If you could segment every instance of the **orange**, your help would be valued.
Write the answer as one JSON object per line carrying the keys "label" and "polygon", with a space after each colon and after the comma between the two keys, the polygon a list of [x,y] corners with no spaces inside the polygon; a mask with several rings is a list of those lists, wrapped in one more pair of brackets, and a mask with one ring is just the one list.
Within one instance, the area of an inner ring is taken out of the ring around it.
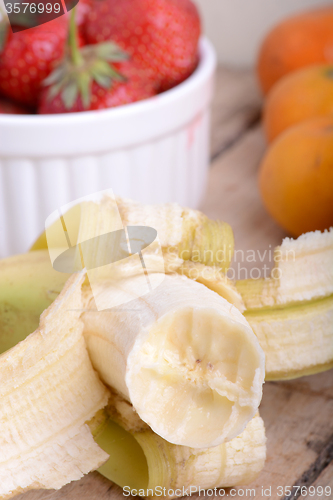
{"label": "orange", "polygon": [[264,111],[264,128],[268,141],[271,141],[287,128],[302,121],[315,117],[331,115],[333,118],[333,65],[322,65],[318,66],[311,66],[292,73],[281,79],[271,90],[266,101]]}
{"label": "orange", "polygon": [[327,229],[333,225],[333,118],[323,117],[303,122],[288,129],[279,136],[272,144],[262,162],[259,174],[259,186],[264,204],[275,221],[292,235],[296,237],[303,233],[310,231]]}
{"label": "orange", "polygon": [[285,20],[279,24],[267,35],[262,44],[259,54],[257,66],[258,77],[263,91],[266,94],[275,83],[283,76],[295,70],[308,65],[333,62],[333,6],[329,6],[305,12],[294,16]]}

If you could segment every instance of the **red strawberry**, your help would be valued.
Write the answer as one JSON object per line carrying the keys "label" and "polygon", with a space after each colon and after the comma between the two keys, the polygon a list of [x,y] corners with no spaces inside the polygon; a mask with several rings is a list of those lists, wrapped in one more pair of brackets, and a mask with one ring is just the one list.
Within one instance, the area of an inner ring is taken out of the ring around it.
{"label": "red strawberry", "polygon": [[62,58],[64,52],[68,29],[68,20],[67,16],[62,16],[37,27],[15,33],[13,33],[9,30],[4,48],[0,56],[0,90],[2,94],[16,101],[33,107],[37,104],[42,82],[50,73],[54,69],[54,64]]}
{"label": "red strawberry", "polygon": [[149,97],[155,94],[154,88],[145,78],[142,70],[130,61],[123,61],[128,57],[118,46],[110,42],[86,46],[81,49],[77,47],[75,16],[75,11],[72,11],[68,49],[62,62],[46,80],[47,87],[42,94],[39,107],[39,113],[46,114],[61,113],[103,109],[129,103]]}
{"label": "red strawberry", "polygon": [[4,99],[0,99],[0,114],[28,114],[29,112],[28,110],[22,107]]}
{"label": "red strawberry", "polygon": [[126,78],[126,81],[114,81],[111,88],[104,88],[95,81],[92,81],[89,102],[85,107],[82,97],[78,92],[74,102],[66,106],[65,99],[60,91],[53,97],[49,98],[50,87],[46,88],[42,93],[40,103],[38,110],[39,114],[48,114],[76,112],[109,108],[134,102],[148,98],[156,94],[153,86],[147,81],[140,77],[140,72],[134,63],[129,61],[121,63],[114,64],[120,74]]}
{"label": "red strawberry", "polygon": [[88,14],[93,6],[94,0],[79,0],[79,4],[78,2],[76,9],[76,23],[80,31],[84,29],[84,25],[85,25]]}
{"label": "red strawberry", "polygon": [[142,66],[155,81],[160,91],[166,90],[178,84],[187,78],[194,70],[198,61],[198,42],[200,34],[200,20],[198,12],[191,0],[99,0],[94,3],[94,8],[88,13],[86,27],[86,36],[88,43],[97,43],[111,39],[131,55],[134,61]]}

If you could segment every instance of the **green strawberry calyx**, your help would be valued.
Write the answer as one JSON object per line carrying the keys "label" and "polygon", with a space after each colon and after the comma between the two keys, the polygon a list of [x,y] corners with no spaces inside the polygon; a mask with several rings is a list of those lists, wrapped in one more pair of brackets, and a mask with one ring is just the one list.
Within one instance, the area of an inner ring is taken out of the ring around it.
{"label": "green strawberry calyx", "polygon": [[112,66],[111,62],[120,62],[128,59],[128,54],[113,42],[106,42],[94,45],[89,45],[79,48],[77,42],[77,30],[75,22],[75,8],[71,13],[68,40],[66,53],[62,61],[44,81],[43,84],[49,87],[46,99],[51,100],[60,93],[61,97],[66,109],[70,109],[74,104],[77,98],[80,96],[85,109],[89,108],[91,101],[91,94],[92,82],[95,81],[102,87],[106,89],[110,89],[114,82],[123,82],[127,79],[122,75]]}

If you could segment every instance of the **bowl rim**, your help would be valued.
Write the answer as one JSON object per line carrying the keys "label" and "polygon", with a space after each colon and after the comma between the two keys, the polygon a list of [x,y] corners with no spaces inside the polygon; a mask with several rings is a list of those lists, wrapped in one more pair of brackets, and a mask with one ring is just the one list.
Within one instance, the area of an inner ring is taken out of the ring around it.
{"label": "bowl rim", "polygon": [[169,136],[198,120],[209,106],[213,95],[213,78],[216,66],[216,55],[214,47],[203,35],[199,42],[199,50],[200,58],[198,66],[192,75],[181,84],[156,96],[134,103],[103,110],[47,115],[0,115],[0,158],[54,158],[93,155],[132,148]]}
{"label": "bowl rim", "polygon": [[149,107],[155,106],[157,100],[161,104],[169,105],[196,86],[203,80],[208,73],[214,71],[216,64],[216,54],[212,44],[203,34],[199,41],[199,53],[200,57],[198,65],[194,72],[184,81],[171,89],[156,95],[140,101],[112,108],[106,109],[77,112],[53,114],[29,114],[23,115],[0,114],[0,127],[4,125],[21,124],[31,126],[40,125],[41,127],[46,126],[51,122],[74,124],[78,121],[97,120],[106,116],[115,117],[129,115],[143,112]]}

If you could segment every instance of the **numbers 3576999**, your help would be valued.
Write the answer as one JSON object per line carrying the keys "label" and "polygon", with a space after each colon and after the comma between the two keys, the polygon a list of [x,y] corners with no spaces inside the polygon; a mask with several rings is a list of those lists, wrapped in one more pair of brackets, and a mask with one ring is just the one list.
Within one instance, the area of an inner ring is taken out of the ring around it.
{"label": "numbers 3576999", "polygon": [[45,12],[50,14],[51,13],[56,13],[56,14],[60,13],[61,7],[60,3],[32,3],[19,2],[15,3],[5,3],[6,12],[9,14],[14,13],[18,14],[33,13],[31,14],[37,13],[41,14]]}

